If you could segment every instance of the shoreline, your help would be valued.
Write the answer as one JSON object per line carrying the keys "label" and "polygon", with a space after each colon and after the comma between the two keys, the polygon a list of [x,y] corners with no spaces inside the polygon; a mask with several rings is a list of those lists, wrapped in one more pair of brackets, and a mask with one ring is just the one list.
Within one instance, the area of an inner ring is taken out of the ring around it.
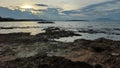
{"label": "shoreline", "polygon": [[[97,39],[93,40],[82,39],[78,39],[73,42],[59,42],[51,39],[64,37],[75,36],[82,36],[79,34],[77,34],[71,31],[67,31],[59,28],[50,27],[45,29],[44,28],[45,32],[44,33],[40,33],[36,35],[30,35],[30,33],[16,33],[4,34],[0,34],[0,61],[1,65],[0,66],[2,67],[17,68],[15,67],[24,68],[29,67],[32,63],[32,68],[34,67],[39,68],[39,66],[44,68],[48,68],[48,67],[52,68],[62,66],[64,66],[59,68],[75,68],[82,67],[78,65],[84,64],[89,66],[92,68],[112,68],[112,67],[116,68],[120,67],[120,46],[120,41],[116,41],[108,39],[102,38]],[[81,68],[89,68],[84,66]],[[60,65],[63,63],[65,65]]]}

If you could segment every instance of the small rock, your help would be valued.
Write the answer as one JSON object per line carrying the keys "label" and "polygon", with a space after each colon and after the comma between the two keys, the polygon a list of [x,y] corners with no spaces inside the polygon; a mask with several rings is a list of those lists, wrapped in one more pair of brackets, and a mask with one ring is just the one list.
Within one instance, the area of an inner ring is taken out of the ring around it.
{"label": "small rock", "polygon": [[114,53],[116,52],[110,54],[113,56],[119,56],[120,54],[118,53]]}

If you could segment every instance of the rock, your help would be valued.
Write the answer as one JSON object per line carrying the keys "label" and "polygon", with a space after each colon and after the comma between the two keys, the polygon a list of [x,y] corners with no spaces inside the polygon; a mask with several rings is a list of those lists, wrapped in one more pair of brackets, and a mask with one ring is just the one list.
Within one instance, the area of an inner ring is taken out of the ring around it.
{"label": "rock", "polygon": [[98,64],[97,65],[96,63],[95,68],[102,68],[102,65]]}
{"label": "rock", "polygon": [[[119,68],[120,66],[120,46],[120,41],[116,41],[103,38],[101,38],[93,40],[78,39],[73,42],[66,43],[62,42],[58,42],[50,40],[51,39],[63,37],[70,36],[74,36],[75,34],[75,33],[71,31],[67,31],[59,28],[48,28],[46,32],[33,36],[29,34],[20,33],[8,34],[0,34],[0,59],[5,57],[6,62],[2,63],[4,64],[0,63],[0,67],[9,68],[41,68],[39,67],[48,68],[86,68],[101,68],[101,66],[102,65],[103,68],[107,68],[107,66],[111,68]],[[25,54],[26,58],[22,58],[19,55],[19,59],[13,60],[17,57],[16,56],[19,52],[23,57]],[[47,52],[52,52],[53,55],[50,57],[51,56],[42,56],[42,55],[47,54],[49,53]],[[95,64],[99,63],[99,64],[94,66],[93,65],[91,65],[95,63]],[[35,56],[36,54],[40,54],[41,56]],[[56,56],[57,53],[59,57],[52,57],[55,56]],[[75,56],[71,56],[74,55],[75,53]],[[90,64],[88,63],[92,63]],[[10,58],[12,59],[9,59]]]}
{"label": "rock", "polygon": [[37,56],[38,55],[31,57],[27,58],[23,58],[14,60],[12,61],[8,61],[4,63],[5,67],[6,68],[35,68],[33,67],[38,68],[93,68],[93,65],[87,64],[89,63],[81,62],[73,62],[69,60],[62,57],[57,57],[53,56],[55,57],[40,56],[39,55]]}
{"label": "rock", "polygon": [[113,56],[119,56],[120,54],[118,53],[113,52],[113,53],[110,54]]}
{"label": "rock", "polygon": [[82,36],[79,34],[77,34],[72,31],[67,31],[63,29],[61,29],[57,27],[49,27],[45,29],[44,28],[45,32],[43,33],[37,34],[36,37],[45,37],[49,39],[58,38],[63,37],[76,36]]}
{"label": "rock", "polygon": [[37,23],[40,23],[45,24],[49,23],[53,23],[55,22],[47,21],[41,21]]}
{"label": "rock", "polygon": [[105,51],[105,49],[100,47],[92,47],[93,51],[96,52],[100,53],[101,52]]}

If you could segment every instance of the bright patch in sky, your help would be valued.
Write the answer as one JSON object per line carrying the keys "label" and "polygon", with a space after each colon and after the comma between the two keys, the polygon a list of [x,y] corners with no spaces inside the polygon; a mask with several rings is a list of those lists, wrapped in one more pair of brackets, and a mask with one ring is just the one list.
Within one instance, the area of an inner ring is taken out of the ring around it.
{"label": "bright patch in sky", "polygon": [[21,8],[26,9],[32,9],[34,7],[30,5],[24,5],[22,6],[21,7]]}

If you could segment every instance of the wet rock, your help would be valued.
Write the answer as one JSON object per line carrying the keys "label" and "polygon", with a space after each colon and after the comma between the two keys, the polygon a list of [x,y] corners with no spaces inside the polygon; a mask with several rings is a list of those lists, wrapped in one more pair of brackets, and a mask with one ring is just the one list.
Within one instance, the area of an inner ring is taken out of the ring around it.
{"label": "wet rock", "polygon": [[87,29],[89,30],[79,30],[79,32],[86,33],[94,34],[95,33],[100,33],[92,29]]}
{"label": "wet rock", "polygon": [[79,34],[77,34],[72,31],[66,31],[66,30],[55,27],[49,27],[43,30],[45,30],[45,33],[41,33],[36,35],[38,37],[44,37],[49,39],[53,38],[51,39],[56,38],[64,37],[75,36],[82,36]]}
{"label": "wet rock", "polygon": [[101,33],[111,35],[120,35],[120,33],[116,32],[114,32],[112,31],[119,30],[119,28],[117,28],[114,29],[113,27],[112,29],[108,28],[94,29],[86,28],[83,28],[79,29],[79,32],[84,33],[94,34]]}

